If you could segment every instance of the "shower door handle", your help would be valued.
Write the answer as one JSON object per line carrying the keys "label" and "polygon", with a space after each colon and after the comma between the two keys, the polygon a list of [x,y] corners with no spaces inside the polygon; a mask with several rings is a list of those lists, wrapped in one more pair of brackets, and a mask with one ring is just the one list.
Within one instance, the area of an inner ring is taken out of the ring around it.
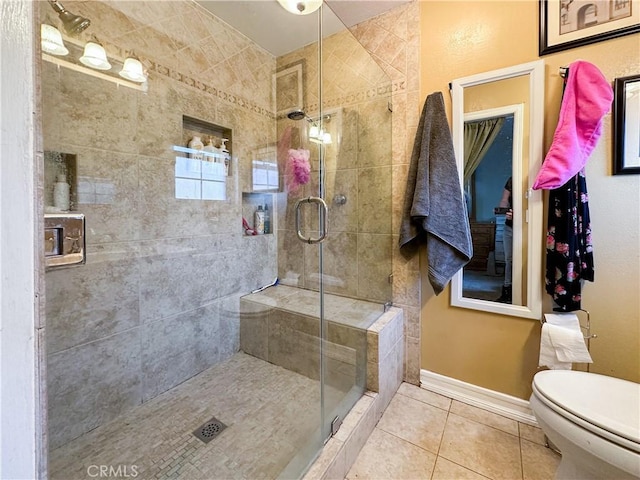
{"label": "shower door handle", "polygon": [[[295,205],[296,216],[295,217],[295,222],[297,237],[302,241],[309,244],[321,243],[326,237],[328,232],[328,225],[327,221],[328,211],[328,207],[326,203],[322,198],[310,196],[310,197],[298,200]],[[309,204],[316,204],[320,206],[319,212],[320,222],[320,234],[319,238],[305,237],[301,230],[301,206],[306,203]]]}

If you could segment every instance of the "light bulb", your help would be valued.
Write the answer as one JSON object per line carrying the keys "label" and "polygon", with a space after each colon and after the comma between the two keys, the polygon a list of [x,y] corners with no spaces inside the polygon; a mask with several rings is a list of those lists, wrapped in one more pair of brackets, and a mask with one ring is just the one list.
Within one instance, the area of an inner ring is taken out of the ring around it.
{"label": "light bulb", "polygon": [[41,47],[44,52],[54,55],[63,56],[69,53],[68,49],[64,45],[60,31],[51,25],[43,24],[41,26]]}
{"label": "light bulb", "polygon": [[126,79],[136,82],[141,83],[146,81],[147,77],[145,76],[142,63],[135,57],[126,58],[122,69],[119,73],[120,76]]}
{"label": "light bulb", "polygon": [[100,44],[90,41],[85,46],[83,56],[79,59],[81,63],[91,68],[102,70],[108,70],[112,67],[107,58],[105,50]]}

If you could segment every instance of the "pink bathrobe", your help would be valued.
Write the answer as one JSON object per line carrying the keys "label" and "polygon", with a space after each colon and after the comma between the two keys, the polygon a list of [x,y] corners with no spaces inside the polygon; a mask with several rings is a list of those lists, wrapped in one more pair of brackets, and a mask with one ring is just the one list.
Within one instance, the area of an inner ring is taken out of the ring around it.
{"label": "pink bathrobe", "polygon": [[596,66],[588,62],[579,60],[570,64],[558,122],[552,143],[533,185],[533,189],[554,189],[562,186],[582,170],[601,136],[604,116],[609,112],[613,99],[613,88]]}

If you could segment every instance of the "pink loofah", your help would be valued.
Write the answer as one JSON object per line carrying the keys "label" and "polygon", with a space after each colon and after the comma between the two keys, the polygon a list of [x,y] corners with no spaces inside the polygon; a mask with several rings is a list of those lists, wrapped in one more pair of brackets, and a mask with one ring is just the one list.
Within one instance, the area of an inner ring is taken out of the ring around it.
{"label": "pink loofah", "polygon": [[309,150],[303,149],[289,149],[288,154],[288,159],[285,171],[285,181],[287,186],[287,190],[291,193],[296,193],[301,185],[308,183],[310,179],[310,165],[309,160],[310,154]]}

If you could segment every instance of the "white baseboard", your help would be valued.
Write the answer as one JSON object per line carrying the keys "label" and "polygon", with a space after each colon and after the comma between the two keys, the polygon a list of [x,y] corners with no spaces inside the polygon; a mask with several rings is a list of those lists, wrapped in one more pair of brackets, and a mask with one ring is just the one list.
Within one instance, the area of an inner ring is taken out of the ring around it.
{"label": "white baseboard", "polygon": [[421,370],[421,387],[431,391],[489,411],[520,422],[534,426],[538,426],[528,401],[481,387],[425,370]]}

